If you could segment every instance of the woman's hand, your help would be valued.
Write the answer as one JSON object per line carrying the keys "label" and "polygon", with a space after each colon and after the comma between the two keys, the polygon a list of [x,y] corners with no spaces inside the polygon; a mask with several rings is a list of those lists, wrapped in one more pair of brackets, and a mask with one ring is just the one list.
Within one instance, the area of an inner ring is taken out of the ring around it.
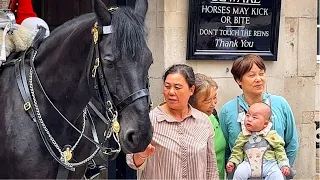
{"label": "woman's hand", "polygon": [[290,175],[290,171],[289,167],[285,166],[281,167],[281,172],[282,172],[284,176],[289,176]]}
{"label": "woman's hand", "polygon": [[234,163],[230,162],[229,161],[226,165],[226,169],[228,173],[231,173],[233,170],[235,166]]}
{"label": "woman's hand", "polygon": [[145,151],[133,154],[133,156],[134,164],[138,167],[139,167],[144,163],[145,159],[149,157],[149,156],[155,152],[155,147],[153,145],[149,144],[146,149]]}
{"label": "woman's hand", "polygon": [[147,158],[155,152],[155,147],[151,144],[149,144],[146,149],[145,151],[134,154],[136,155],[141,159],[145,159]]}

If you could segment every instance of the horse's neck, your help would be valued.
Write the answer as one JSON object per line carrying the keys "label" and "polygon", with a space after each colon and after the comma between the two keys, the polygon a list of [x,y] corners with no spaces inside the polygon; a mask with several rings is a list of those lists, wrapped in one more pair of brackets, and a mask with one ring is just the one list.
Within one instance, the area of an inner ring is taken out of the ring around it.
{"label": "horse's neck", "polygon": [[[69,32],[69,36],[59,37],[53,37],[61,42],[55,42],[52,38],[42,45],[47,47],[40,47],[38,56],[35,61],[40,80],[50,98],[54,101],[58,108],[69,118],[73,118],[78,114],[74,112],[81,112],[81,111],[91,97],[87,81],[86,73],[87,67],[89,64],[88,59],[92,38],[90,34],[90,27],[79,29]],[[46,102],[42,102],[48,104]]]}

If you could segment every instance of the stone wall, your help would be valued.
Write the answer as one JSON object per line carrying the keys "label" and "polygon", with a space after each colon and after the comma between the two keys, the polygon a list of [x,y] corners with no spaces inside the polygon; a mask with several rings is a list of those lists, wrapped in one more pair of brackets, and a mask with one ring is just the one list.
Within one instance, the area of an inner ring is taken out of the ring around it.
{"label": "stone wall", "polygon": [[[314,179],[316,175],[315,125],[316,113],[315,107],[316,87],[316,45],[317,33],[316,29],[317,21],[317,0],[282,0],[278,57],[278,61],[274,62],[266,62],[267,68],[267,91],[274,94],[280,95],[286,98],[291,106],[295,116],[299,137],[300,146],[295,165],[297,172],[296,179]],[[214,78],[219,85],[218,100],[218,111],[224,103],[242,93],[234,81],[230,72],[232,61],[210,61],[186,60],[187,44],[188,16],[189,1],[185,0],[149,0],[149,11],[147,17],[147,25],[149,29],[149,44],[154,57],[154,63],[150,69],[151,83],[151,94],[154,105],[157,105],[163,100],[161,78],[162,74],[166,68],[175,63],[185,63],[192,66],[196,72],[201,72]],[[308,155],[308,161],[305,160]]]}
{"label": "stone wall", "polygon": [[[320,124],[320,76],[320,64],[318,64],[317,67],[318,72],[316,78],[316,90],[315,107],[316,110],[315,115],[315,121]],[[318,149],[316,151],[316,179],[319,180],[320,180],[320,126],[318,126],[317,133],[318,140],[317,138],[318,147],[317,145]],[[318,38],[319,40],[319,37]]]}

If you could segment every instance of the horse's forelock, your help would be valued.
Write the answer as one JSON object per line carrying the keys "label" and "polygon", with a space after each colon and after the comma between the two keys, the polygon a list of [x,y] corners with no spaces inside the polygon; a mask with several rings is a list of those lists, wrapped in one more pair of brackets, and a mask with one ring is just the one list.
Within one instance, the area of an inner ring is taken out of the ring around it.
{"label": "horse's forelock", "polygon": [[111,24],[113,28],[113,32],[111,40],[112,52],[118,52],[114,55],[118,58],[135,59],[141,57],[143,53],[143,49],[146,45],[146,38],[145,40],[146,30],[143,18],[138,15],[134,13],[134,10],[128,7],[121,7],[113,13]]}

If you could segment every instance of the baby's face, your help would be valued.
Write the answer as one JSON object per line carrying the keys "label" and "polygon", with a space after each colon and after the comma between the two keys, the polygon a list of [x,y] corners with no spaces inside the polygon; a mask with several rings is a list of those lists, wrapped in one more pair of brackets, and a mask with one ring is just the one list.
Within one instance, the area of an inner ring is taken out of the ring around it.
{"label": "baby's face", "polygon": [[262,110],[258,105],[255,105],[251,106],[247,114],[246,115],[245,122],[245,126],[247,129],[248,130],[252,132],[258,132],[262,130],[268,125],[268,121],[265,114]]}

